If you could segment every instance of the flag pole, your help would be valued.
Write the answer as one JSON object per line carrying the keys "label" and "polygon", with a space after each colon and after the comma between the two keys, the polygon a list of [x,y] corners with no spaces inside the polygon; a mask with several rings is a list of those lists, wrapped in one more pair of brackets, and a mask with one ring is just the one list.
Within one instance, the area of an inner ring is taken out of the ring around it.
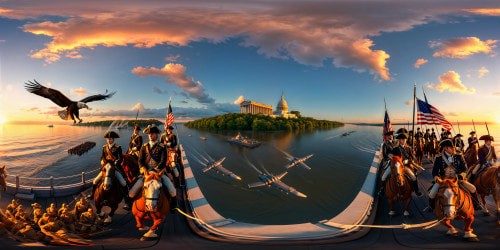
{"label": "flag pole", "polygon": [[412,144],[412,151],[414,151],[415,146],[413,140],[413,139],[415,136],[415,119],[416,101],[416,82],[414,82],[413,101],[413,110],[412,121],[412,125],[413,137],[411,142]]}
{"label": "flag pole", "polygon": [[457,119],[457,124],[460,135],[461,134],[460,125],[459,126],[459,121]]}
{"label": "flag pole", "polygon": [[[432,117],[433,125],[435,126],[436,132],[437,134],[438,132],[439,131],[437,126],[435,122],[434,115],[430,116]],[[424,97],[426,104],[428,104],[428,102],[423,86],[422,89]],[[437,135],[436,136],[437,138]]]}

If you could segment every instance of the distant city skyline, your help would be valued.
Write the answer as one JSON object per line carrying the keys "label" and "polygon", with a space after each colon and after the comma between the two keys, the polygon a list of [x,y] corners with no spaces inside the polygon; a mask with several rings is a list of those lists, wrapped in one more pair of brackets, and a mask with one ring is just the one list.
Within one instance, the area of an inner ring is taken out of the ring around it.
{"label": "distant city skyline", "polygon": [[0,123],[10,122],[71,123],[56,116],[60,108],[49,100],[27,92],[23,83],[35,79],[45,85],[59,90],[75,101],[87,95],[116,91],[116,95],[108,100],[90,103],[91,110],[80,110],[83,121],[135,118],[136,110],[141,110],[141,118],[164,119],[169,97],[177,122],[239,111],[238,99],[244,98],[276,107],[283,90],[290,109],[300,111],[303,116],[346,122],[382,123],[385,97],[391,121],[402,123],[411,120],[413,83],[417,84],[417,97],[422,99],[424,90],[430,103],[438,108],[450,122],[500,122],[500,74],[498,70],[500,32],[497,27],[500,22],[500,2],[491,0],[473,1],[370,1],[223,1],[148,1],[115,0],[107,1],[20,0],[0,2]]}

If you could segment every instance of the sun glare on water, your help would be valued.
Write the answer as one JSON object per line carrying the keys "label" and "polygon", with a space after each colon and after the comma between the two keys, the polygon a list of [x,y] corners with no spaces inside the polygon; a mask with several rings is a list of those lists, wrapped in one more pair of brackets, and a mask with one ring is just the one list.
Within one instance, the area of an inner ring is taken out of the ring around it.
{"label": "sun glare on water", "polygon": [[7,123],[7,121],[8,121],[6,117],[2,115],[0,115],[0,125]]}

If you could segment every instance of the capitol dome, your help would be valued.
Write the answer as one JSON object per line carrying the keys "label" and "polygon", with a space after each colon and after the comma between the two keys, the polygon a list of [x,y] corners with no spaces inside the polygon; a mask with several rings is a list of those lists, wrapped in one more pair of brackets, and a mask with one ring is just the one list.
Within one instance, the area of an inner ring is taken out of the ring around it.
{"label": "capitol dome", "polygon": [[279,101],[277,105],[277,110],[280,112],[284,111],[287,112],[288,110],[288,105],[285,99],[284,100],[284,96],[282,95],[280,100]]}

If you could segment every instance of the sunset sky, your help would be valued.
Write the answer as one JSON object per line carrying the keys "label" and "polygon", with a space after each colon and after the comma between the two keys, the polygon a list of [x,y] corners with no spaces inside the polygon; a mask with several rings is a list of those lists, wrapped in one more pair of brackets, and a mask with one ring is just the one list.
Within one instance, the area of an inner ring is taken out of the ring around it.
{"label": "sunset sky", "polygon": [[176,119],[190,119],[240,111],[236,101],[245,99],[264,103],[275,107],[283,90],[291,110],[299,110],[304,116],[348,122],[383,122],[384,97],[393,122],[411,121],[413,83],[417,84],[417,95],[423,99],[422,90],[426,92],[429,102],[441,110],[450,121],[481,121],[500,122],[500,27],[500,1],[431,0],[405,1],[396,0],[324,1],[160,1],[156,0],[130,1],[70,1],[64,0],[10,1],[0,0],[0,122],[29,121],[58,122],[56,112],[61,109],[47,99],[31,94],[24,89],[24,82],[35,79],[45,85],[59,90],[72,99],[78,100],[88,95],[116,91],[116,95],[107,101],[89,103],[92,110],[81,110],[83,120],[87,121],[135,116],[137,108],[141,109],[141,117],[164,117],[168,100],[171,96]]}

